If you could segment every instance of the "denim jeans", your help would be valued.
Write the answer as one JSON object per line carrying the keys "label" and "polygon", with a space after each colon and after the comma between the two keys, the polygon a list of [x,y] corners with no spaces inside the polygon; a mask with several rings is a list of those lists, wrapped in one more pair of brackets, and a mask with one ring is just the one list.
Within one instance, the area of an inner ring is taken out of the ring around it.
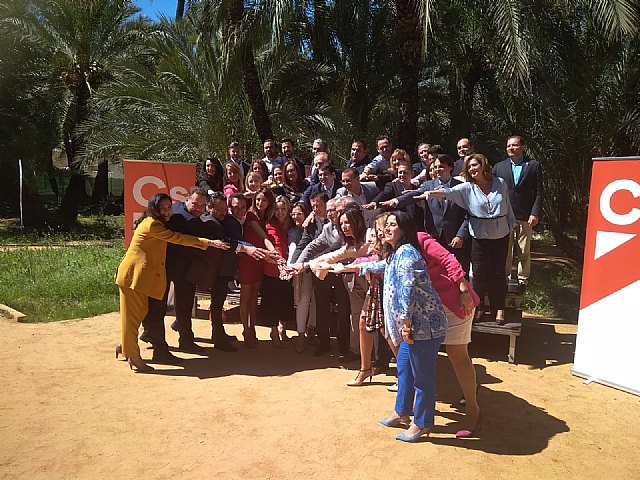
{"label": "denim jeans", "polygon": [[434,423],[436,392],[436,362],[439,349],[444,337],[434,339],[414,341],[414,345],[402,342],[399,347],[397,362],[398,380],[398,389],[395,406],[395,411],[402,416],[414,415],[414,423],[420,428],[433,427]]}

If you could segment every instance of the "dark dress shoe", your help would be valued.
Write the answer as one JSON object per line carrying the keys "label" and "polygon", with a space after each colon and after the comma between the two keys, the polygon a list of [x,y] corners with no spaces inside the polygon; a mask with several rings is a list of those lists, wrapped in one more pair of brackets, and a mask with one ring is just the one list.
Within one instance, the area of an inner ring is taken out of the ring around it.
{"label": "dark dress shoe", "polygon": [[350,350],[349,352],[343,353],[339,355],[338,359],[340,363],[347,363],[360,358],[352,352]]}
{"label": "dark dress shoe", "polygon": [[329,352],[331,347],[323,345],[319,345],[315,350],[313,354],[314,357],[318,357],[323,355]]}
{"label": "dark dress shoe", "polygon": [[179,331],[177,320],[174,320],[170,326],[171,329],[176,332],[180,332]]}
{"label": "dark dress shoe", "polygon": [[179,345],[179,350],[188,353],[204,354],[206,350],[206,349],[198,345],[194,342],[180,342]]}
{"label": "dark dress shoe", "polygon": [[144,342],[152,344],[153,342],[151,337],[147,331],[146,330],[142,332],[143,333],[139,336],[139,340]]}
{"label": "dark dress shoe", "polygon": [[379,365],[373,365],[372,367],[374,376],[375,375],[389,372],[389,367],[388,362],[385,366],[385,364]]}
{"label": "dark dress shoe", "polygon": [[211,339],[212,343],[217,344],[219,341],[227,343],[236,342],[238,341],[238,337],[231,335],[226,334],[222,335],[220,340],[216,336],[212,334]]}
{"label": "dark dress shoe", "polygon": [[237,352],[237,348],[232,345],[228,342],[217,342],[213,345],[215,350],[219,350],[225,352]]}
{"label": "dark dress shoe", "polygon": [[184,362],[184,359],[176,356],[167,350],[168,351],[161,351],[155,350],[152,356],[152,362],[158,363],[175,364],[180,364]]}

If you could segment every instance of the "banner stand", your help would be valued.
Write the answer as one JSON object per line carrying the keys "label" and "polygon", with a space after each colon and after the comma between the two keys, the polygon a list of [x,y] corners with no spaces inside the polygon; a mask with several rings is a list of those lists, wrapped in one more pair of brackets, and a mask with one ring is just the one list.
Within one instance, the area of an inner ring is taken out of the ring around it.
{"label": "banner stand", "polygon": [[640,157],[623,157],[619,158],[594,158],[593,163],[584,257],[584,263],[575,356],[571,374],[585,378],[585,384],[595,382],[640,396],[640,313],[637,306],[640,299]]}

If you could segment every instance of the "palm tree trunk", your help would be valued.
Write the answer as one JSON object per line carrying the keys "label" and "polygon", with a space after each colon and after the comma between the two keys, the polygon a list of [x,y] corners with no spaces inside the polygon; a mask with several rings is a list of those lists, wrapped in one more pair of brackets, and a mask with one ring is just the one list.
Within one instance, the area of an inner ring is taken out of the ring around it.
{"label": "palm tree trunk", "polygon": [[185,9],[185,0],[179,0],[177,1],[176,14],[176,19],[178,19],[183,18]]}
{"label": "palm tree trunk", "polygon": [[422,59],[422,28],[419,22],[416,0],[396,0],[397,20],[400,48],[400,88],[399,92],[400,106],[400,117],[399,128],[396,141],[397,146],[411,152],[415,150],[417,140],[418,106],[419,101],[418,86],[419,71]]}
{"label": "palm tree trunk", "polygon": [[[272,124],[268,113],[266,109],[263,92],[261,87],[259,75],[256,67],[253,49],[250,39],[246,39],[243,43],[242,48],[241,66],[243,89],[248,99],[252,112],[253,121],[258,135],[262,141],[273,137]],[[230,23],[232,28],[239,28],[241,22],[244,14],[244,5],[243,0],[235,0],[230,9],[229,14]]]}

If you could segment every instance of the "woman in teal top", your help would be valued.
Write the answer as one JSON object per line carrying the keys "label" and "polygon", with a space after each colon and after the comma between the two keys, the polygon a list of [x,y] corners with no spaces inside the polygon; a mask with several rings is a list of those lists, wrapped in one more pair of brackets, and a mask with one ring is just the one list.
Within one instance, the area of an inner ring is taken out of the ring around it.
{"label": "woman in teal top", "polygon": [[[387,334],[395,346],[399,346],[397,357],[398,389],[394,411],[391,417],[379,420],[386,426],[398,426],[409,424],[408,431],[395,437],[400,441],[415,442],[424,434],[428,435],[434,423],[436,386],[436,362],[438,350],[447,332],[447,319],[440,298],[432,286],[425,262],[421,254],[413,222],[405,212],[395,211],[388,216],[384,232],[385,238],[385,260],[350,266],[336,266],[335,271],[339,273],[353,271],[361,275],[384,272],[384,285],[383,308]],[[415,411],[413,422],[409,423],[409,416]]]}

